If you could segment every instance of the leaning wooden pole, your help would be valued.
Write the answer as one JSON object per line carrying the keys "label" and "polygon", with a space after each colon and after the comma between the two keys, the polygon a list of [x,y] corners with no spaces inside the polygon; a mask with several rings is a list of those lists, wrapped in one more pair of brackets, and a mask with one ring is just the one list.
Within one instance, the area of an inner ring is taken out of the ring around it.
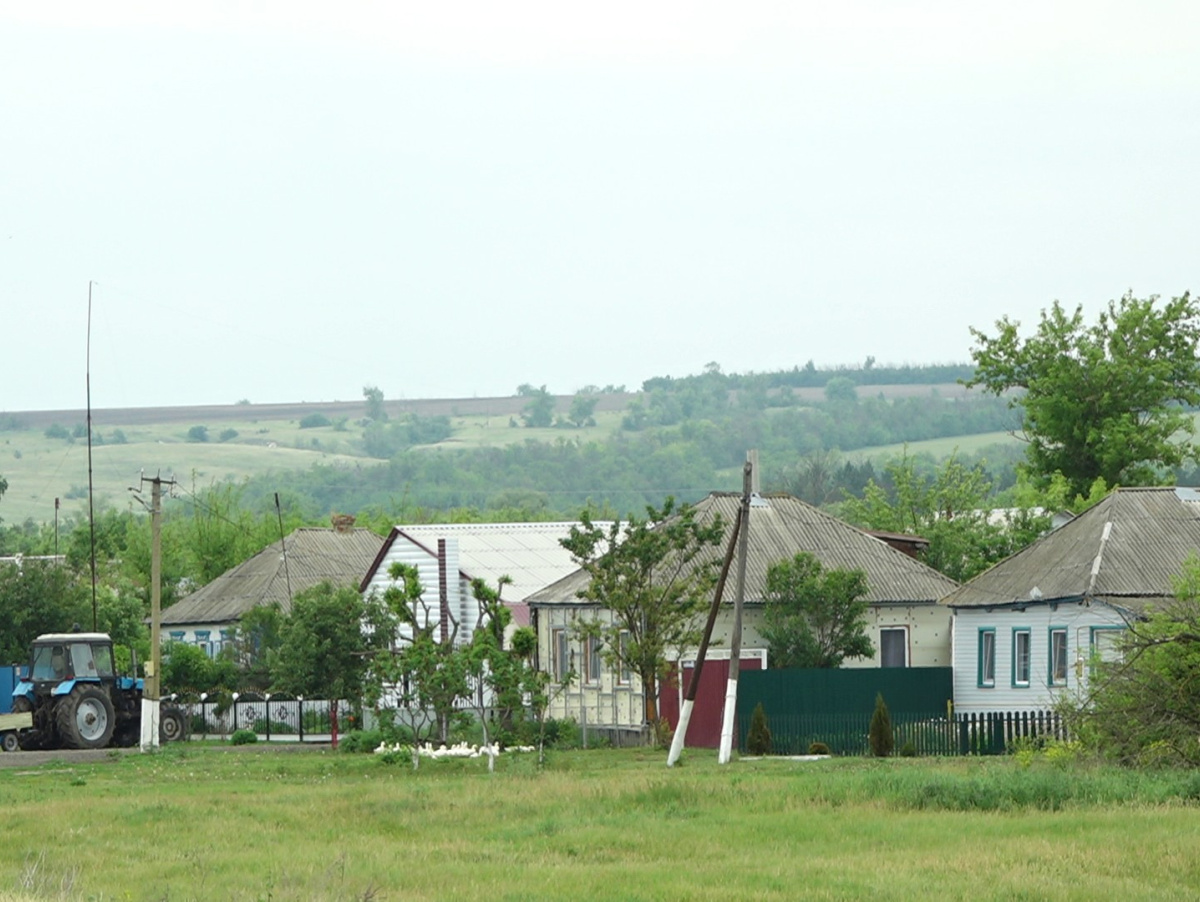
{"label": "leaning wooden pole", "polygon": [[669,767],[677,762],[684,747],[686,735],[710,640],[721,605],[724,589],[737,545],[741,524],[740,514],[735,522],[723,562],[691,677],[686,688],[679,719],[672,741],[667,763]]}
{"label": "leaning wooden pole", "polygon": [[731,758],[734,722],[737,698],[738,677],[740,668],[740,650],[745,587],[745,576],[749,529],[749,520],[753,474],[753,464],[748,460],[744,466],[743,495],[740,514],[741,520],[738,548],[738,565],[733,628],[730,644],[730,659],[718,760],[718,764],[727,764]]}

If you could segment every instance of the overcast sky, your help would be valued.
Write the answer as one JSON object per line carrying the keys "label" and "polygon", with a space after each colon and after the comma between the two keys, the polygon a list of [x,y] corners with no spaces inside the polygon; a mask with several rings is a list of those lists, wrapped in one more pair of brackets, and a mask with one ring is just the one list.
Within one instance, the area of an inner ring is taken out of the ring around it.
{"label": "overcast sky", "polygon": [[88,284],[94,279],[91,346],[93,407],[360,399],[367,383],[391,398],[505,396],[527,381],[566,394],[590,383],[638,386],[649,376],[694,374],[714,360],[727,372],[835,364],[969,361],[971,334],[1006,314],[1031,326],[1054,299],[1093,311],[1130,288],[1139,296],[1200,290],[1200,3],[850,2],[373,2],[0,2],[0,412],[84,406]]}

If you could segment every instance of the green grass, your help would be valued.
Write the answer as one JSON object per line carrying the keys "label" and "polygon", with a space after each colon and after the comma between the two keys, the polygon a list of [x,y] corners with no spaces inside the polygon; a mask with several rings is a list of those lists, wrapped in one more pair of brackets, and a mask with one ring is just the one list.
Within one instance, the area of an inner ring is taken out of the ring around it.
{"label": "green grass", "polygon": [[668,771],[662,754],[632,749],[555,753],[540,774],[532,756],[505,756],[489,778],[483,761],[425,762],[418,773],[362,755],[189,746],[152,756],[126,755],[98,764],[0,770],[0,805],[6,816],[5,842],[0,845],[0,890],[52,898],[143,899],[544,899],[857,899],[1002,899],[1193,899],[1199,883],[1200,781],[1188,773],[1147,774],[1082,767],[1022,766],[1010,759],[742,761],[720,768],[713,752],[691,751],[684,766]]}

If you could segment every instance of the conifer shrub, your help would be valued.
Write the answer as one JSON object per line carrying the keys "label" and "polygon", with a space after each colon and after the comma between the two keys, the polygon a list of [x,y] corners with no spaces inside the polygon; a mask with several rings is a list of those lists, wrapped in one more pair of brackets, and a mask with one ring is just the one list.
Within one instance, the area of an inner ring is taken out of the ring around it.
{"label": "conifer shrub", "polygon": [[903,744],[899,752],[899,757],[917,757],[918,752],[915,745],[911,739]]}
{"label": "conifer shrub", "polygon": [[887,757],[891,755],[894,749],[894,736],[890,713],[881,693],[877,693],[875,708],[870,723],[868,737],[872,755],[876,757]]}
{"label": "conifer shrub", "polygon": [[748,754],[759,756],[770,754],[772,745],[772,740],[765,710],[760,701],[753,711],[746,741]]}
{"label": "conifer shrub", "polygon": [[826,743],[819,741],[812,741],[808,749],[808,755],[830,755],[831,753],[830,747]]}

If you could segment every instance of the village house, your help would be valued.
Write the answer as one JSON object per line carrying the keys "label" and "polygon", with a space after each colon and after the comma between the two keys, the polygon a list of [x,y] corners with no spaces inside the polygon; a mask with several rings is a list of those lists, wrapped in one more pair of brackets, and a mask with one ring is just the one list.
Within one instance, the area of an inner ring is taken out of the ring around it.
{"label": "village house", "polygon": [[[770,652],[760,633],[767,569],[801,551],[813,553],[826,569],[862,569],[867,577],[869,610],[867,629],[876,653],[873,658],[846,660],[845,667],[945,667],[950,665],[950,614],[938,601],[958,584],[886,542],[789,495],[755,496],[750,513],[741,658],[742,667],[766,668]],[[575,681],[555,695],[550,710],[551,717],[570,717],[616,737],[642,731],[645,701],[638,678],[626,670],[606,668],[597,642],[581,643],[576,629],[589,619],[611,624],[611,613],[577,596],[589,580],[585,571],[579,569],[527,597],[538,636],[539,662],[560,685],[568,673],[575,673]],[[728,666],[734,592],[732,582],[725,591],[723,609],[715,627],[687,741],[690,746],[710,744],[711,724],[719,721]],[[741,507],[741,493],[713,493],[694,506],[702,524],[719,515],[727,528],[723,542],[709,551],[711,557],[721,557]],[[660,688],[659,701],[661,713],[674,723],[684,685],[694,662],[695,649],[678,649],[675,662],[685,678]]]}
{"label": "village house", "polygon": [[384,539],[369,529],[353,527],[353,517],[338,517],[334,528],[303,527],[261,551],[180,600],[161,613],[161,640],[198,645],[213,657],[234,640],[238,623],[244,614],[258,606],[277,604],[285,614],[290,612],[292,600],[298,593],[326,581],[336,586],[357,586],[383,544]]}
{"label": "village house", "polygon": [[1190,488],[1119,488],[1094,507],[949,593],[941,602],[953,615],[954,701],[958,712],[1049,710],[1065,696],[1084,699],[1092,659],[1114,655],[1116,642],[1130,623],[1149,609],[1174,597],[1174,583],[1188,557],[1200,551],[1200,493]]}

